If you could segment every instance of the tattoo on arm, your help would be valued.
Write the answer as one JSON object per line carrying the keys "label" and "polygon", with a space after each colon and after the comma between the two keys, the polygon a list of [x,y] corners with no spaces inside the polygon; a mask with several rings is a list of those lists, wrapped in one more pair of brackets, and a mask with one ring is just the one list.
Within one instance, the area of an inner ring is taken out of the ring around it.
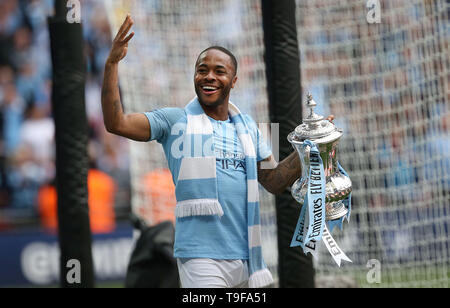
{"label": "tattoo on arm", "polygon": [[115,100],[113,103],[113,108],[114,114],[117,114],[118,112],[122,112],[122,108],[120,100]]}
{"label": "tattoo on arm", "polygon": [[117,65],[105,65],[104,78],[101,94],[102,108],[104,119],[105,126],[108,131],[114,131],[121,119],[123,112],[120,100],[119,88],[118,83],[118,69]]}
{"label": "tattoo on arm", "polygon": [[301,166],[299,158],[297,153],[293,152],[281,162],[273,169],[261,169],[258,163],[258,179],[262,186],[271,193],[278,194],[282,193],[287,187],[292,185],[294,181],[300,177],[301,173]]}

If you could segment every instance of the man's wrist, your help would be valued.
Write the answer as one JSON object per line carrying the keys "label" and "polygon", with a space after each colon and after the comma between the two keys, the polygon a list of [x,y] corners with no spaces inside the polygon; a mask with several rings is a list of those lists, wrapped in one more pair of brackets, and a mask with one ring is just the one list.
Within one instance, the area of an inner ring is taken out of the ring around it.
{"label": "man's wrist", "polygon": [[113,66],[118,65],[119,62],[116,62],[108,58],[105,63],[105,66],[109,66],[109,67]]}

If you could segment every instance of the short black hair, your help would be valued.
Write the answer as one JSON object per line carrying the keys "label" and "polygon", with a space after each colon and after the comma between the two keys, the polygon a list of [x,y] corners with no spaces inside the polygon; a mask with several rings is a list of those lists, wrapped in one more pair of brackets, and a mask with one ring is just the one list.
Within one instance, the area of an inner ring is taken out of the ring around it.
{"label": "short black hair", "polygon": [[224,47],[215,45],[216,46],[211,46],[205,49],[199,54],[195,63],[198,64],[199,59],[201,55],[209,50],[216,49],[214,50],[218,50],[226,54],[231,58],[234,69],[234,75],[236,75],[238,66],[237,60],[233,53]]}

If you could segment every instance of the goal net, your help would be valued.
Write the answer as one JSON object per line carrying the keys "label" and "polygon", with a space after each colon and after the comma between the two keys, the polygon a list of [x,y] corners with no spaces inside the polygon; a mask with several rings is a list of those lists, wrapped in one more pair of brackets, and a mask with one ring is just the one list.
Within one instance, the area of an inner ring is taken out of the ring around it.
{"label": "goal net", "polygon": [[315,265],[317,282],[328,287],[350,285],[376,287],[449,287],[450,160],[449,57],[448,0],[417,0],[375,1],[297,0],[297,25],[301,57],[301,74],[303,90],[311,92],[316,101],[322,105],[321,114],[335,114],[335,124],[344,130],[338,154],[341,165],[348,171],[353,183],[352,203],[353,207],[350,224],[344,224],[343,232],[337,229],[333,233],[336,240],[353,262],[337,268],[327,251],[323,249]]}
{"label": "goal net", "polygon": [[[340,287],[351,286],[374,287],[449,287],[450,160],[450,141],[448,19],[448,6],[446,0],[398,0],[394,1],[350,0],[296,0],[297,25],[303,93],[311,92],[318,105],[317,112],[323,115],[334,114],[336,125],[345,131],[340,143],[338,158],[352,179],[353,185],[352,203],[353,207],[350,223],[332,232],[336,240],[353,262],[337,267],[328,252],[322,248],[315,262],[317,286]],[[120,68],[120,82],[124,106],[127,112],[140,112],[168,106],[183,107],[195,94],[193,86],[194,62],[199,52],[210,45],[222,45],[233,51],[239,60],[238,81],[231,98],[236,100],[243,111],[251,115],[257,123],[269,123],[265,73],[261,5],[258,0],[193,0],[189,1],[165,0],[105,0],[105,5],[114,34],[129,11],[132,15],[136,34],[129,46],[129,52]],[[130,142],[132,197],[132,210],[153,225],[164,219],[173,219],[174,204],[173,189],[161,146],[155,142],[146,143]],[[274,197],[261,189],[261,212],[263,252],[266,262],[277,281],[277,247]]]}

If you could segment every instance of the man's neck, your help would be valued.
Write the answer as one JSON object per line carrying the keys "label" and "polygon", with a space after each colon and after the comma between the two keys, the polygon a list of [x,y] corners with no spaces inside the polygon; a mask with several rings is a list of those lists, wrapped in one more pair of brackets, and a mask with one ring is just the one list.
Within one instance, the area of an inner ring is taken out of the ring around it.
{"label": "man's neck", "polygon": [[218,106],[206,106],[202,104],[201,105],[205,113],[206,114],[210,117],[216,120],[220,121],[224,121],[228,119],[228,100],[225,101],[225,102]]}

